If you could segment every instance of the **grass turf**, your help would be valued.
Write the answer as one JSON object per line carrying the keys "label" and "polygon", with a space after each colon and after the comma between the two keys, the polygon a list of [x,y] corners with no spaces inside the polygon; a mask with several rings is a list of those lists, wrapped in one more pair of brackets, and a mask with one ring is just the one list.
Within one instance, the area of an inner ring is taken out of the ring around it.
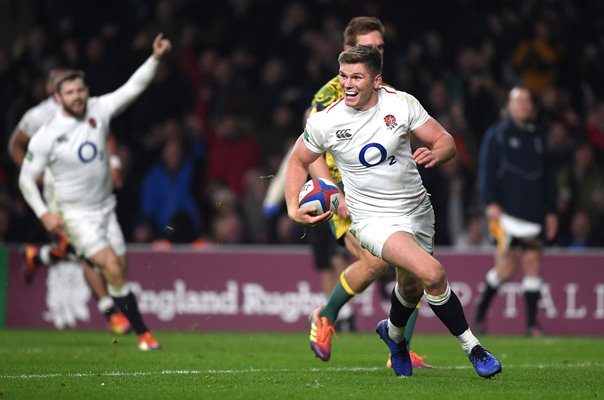
{"label": "grass turf", "polygon": [[396,378],[392,371],[385,368],[387,349],[375,334],[343,334],[333,342],[332,360],[326,363],[316,359],[309,349],[306,333],[193,333],[157,332],[156,336],[163,346],[161,351],[145,353],[136,349],[134,336],[114,337],[106,332],[94,331],[46,331],[0,330],[0,399],[93,399],[97,398],[126,399],[206,399],[367,399],[401,398],[408,399],[580,399],[601,397],[604,384],[604,339],[555,337],[538,339],[497,336],[484,337],[482,342],[503,364],[503,373],[489,380],[478,377],[454,338],[442,335],[415,335],[412,348],[420,354],[429,355],[426,360],[435,368],[416,370],[412,378]]}

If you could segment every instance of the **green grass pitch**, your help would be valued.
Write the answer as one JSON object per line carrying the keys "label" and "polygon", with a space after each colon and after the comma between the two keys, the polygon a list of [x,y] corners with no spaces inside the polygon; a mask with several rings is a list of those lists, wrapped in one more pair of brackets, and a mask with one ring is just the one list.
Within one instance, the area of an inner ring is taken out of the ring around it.
{"label": "green grass pitch", "polygon": [[465,399],[583,399],[604,397],[604,338],[551,337],[538,339],[503,336],[483,336],[482,343],[502,361],[503,373],[489,380],[478,377],[455,339],[450,336],[417,334],[413,341],[413,350],[429,356],[426,360],[435,368],[416,370],[412,378],[397,378],[385,365],[387,355],[386,348],[375,334],[343,334],[332,343],[332,360],[323,363],[310,352],[306,333],[198,333],[156,332],[163,347],[160,351],[145,353],[136,349],[134,336],[115,337],[104,331],[62,331],[0,330],[0,399],[284,399]]}

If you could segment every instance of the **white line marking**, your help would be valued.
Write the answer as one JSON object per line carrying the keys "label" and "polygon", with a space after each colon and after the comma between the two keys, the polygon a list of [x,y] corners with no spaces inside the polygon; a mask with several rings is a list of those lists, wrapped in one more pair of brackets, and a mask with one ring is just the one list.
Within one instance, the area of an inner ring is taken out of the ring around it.
{"label": "white line marking", "polygon": [[[245,369],[229,369],[219,370],[215,369],[203,370],[174,370],[152,371],[147,372],[139,371],[119,371],[97,372],[67,373],[29,374],[5,375],[0,375],[0,379],[21,379],[25,380],[30,379],[41,379],[70,377],[75,378],[100,377],[120,377],[143,376],[174,375],[199,375],[203,374],[218,375],[253,373],[289,373],[293,372],[297,373],[306,371],[315,373],[320,372],[373,372],[385,370],[383,367],[339,367],[336,368],[328,367],[326,368],[294,369],[289,368],[275,369],[259,369],[255,368]],[[599,363],[585,362],[583,363],[555,364],[528,364],[512,365],[504,364],[504,369],[517,368],[534,368],[543,369],[556,367],[575,368],[580,368],[593,367],[600,368],[604,367],[604,363]],[[469,365],[458,365],[456,366],[433,366],[433,369],[449,370],[468,369],[473,368]]]}

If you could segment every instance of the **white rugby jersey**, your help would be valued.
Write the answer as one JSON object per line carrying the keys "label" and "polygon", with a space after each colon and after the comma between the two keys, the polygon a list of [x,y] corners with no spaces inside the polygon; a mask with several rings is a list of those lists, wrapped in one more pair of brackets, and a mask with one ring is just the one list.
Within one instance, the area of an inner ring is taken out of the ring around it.
{"label": "white rugby jersey", "polygon": [[332,154],[343,179],[346,195],[346,199],[353,221],[357,222],[368,218],[408,215],[416,208],[426,192],[411,152],[410,143],[411,130],[418,128],[429,119],[429,115],[416,98],[409,94],[381,86],[378,92],[378,104],[367,111],[358,111],[345,105],[343,98],[326,109],[309,117],[303,135],[303,140],[308,149],[316,153],[328,151]]}
{"label": "white rugby jersey", "polygon": [[[61,106],[52,95],[35,106],[27,110],[19,122],[17,128],[30,138],[42,127],[44,123],[57,113]],[[53,181],[52,175],[47,167],[44,174],[44,196],[47,201],[53,198],[53,189],[52,185]]]}
{"label": "white rugby jersey", "polygon": [[109,167],[107,149],[107,139],[109,132],[110,120],[132,102],[150,83],[157,69],[158,61],[151,56],[131,77],[125,84],[115,91],[105,95],[88,99],[86,114],[81,118],[66,115],[61,108],[31,139],[20,176],[19,184],[25,198],[38,217],[49,211],[41,197],[35,181],[47,166],[54,179],[55,200],[59,208],[70,207],[81,209],[96,209],[113,195]]}
{"label": "white rugby jersey", "polygon": [[18,129],[31,138],[47,120],[55,114],[61,107],[59,103],[51,96],[28,110],[21,119],[18,124]]}

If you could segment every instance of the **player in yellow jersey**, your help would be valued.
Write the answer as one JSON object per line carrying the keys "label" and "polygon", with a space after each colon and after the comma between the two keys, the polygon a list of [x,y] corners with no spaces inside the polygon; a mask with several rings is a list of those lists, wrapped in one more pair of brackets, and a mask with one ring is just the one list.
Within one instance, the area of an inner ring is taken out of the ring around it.
{"label": "player in yellow jersey", "polygon": [[[353,297],[364,290],[373,282],[388,270],[389,265],[363,248],[349,230],[351,222],[346,205],[345,199],[337,212],[330,221],[332,231],[337,241],[347,249],[357,259],[340,276],[340,280],[333,289],[326,305],[313,311],[310,317],[310,343],[312,351],[323,361],[328,361],[331,353],[331,339],[335,331],[334,324],[341,308]],[[385,28],[378,18],[362,16],[351,19],[344,32],[344,51],[356,45],[367,45],[375,48],[383,55],[385,45],[384,40]],[[328,82],[316,93],[312,102],[311,113],[321,111],[343,96],[338,75]],[[310,172],[313,177],[322,177],[330,179],[339,185],[344,194],[341,176],[330,153],[326,153],[324,158],[320,158],[310,166]],[[410,317],[405,330],[405,339],[409,347],[418,312],[417,308]],[[413,368],[429,368],[430,366],[423,362],[423,357],[410,351]],[[398,283],[391,294],[391,301],[394,307],[401,306],[398,291]],[[346,136],[346,131],[340,133]],[[390,367],[390,359],[387,366]]]}

